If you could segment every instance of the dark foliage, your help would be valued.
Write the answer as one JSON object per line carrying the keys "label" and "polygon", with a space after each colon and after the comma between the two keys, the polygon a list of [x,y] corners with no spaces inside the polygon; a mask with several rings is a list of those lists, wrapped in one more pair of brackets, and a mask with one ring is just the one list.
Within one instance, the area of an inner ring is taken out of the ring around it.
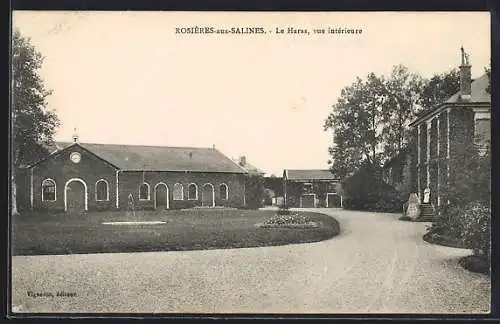
{"label": "dark foliage", "polygon": [[395,188],[383,181],[380,175],[381,170],[377,167],[365,166],[353,175],[345,180],[343,186],[346,197],[343,202],[344,208],[349,209],[374,211],[387,212],[399,212],[402,210],[403,202]]}
{"label": "dark foliage", "polygon": [[248,175],[246,179],[245,194],[246,192],[246,207],[250,209],[257,209],[263,207],[264,193],[264,179],[262,176],[252,175]]}

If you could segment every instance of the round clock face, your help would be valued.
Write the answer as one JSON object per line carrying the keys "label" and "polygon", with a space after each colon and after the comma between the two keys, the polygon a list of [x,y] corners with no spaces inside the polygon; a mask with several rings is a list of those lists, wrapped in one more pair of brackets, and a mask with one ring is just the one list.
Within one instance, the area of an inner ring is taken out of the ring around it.
{"label": "round clock face", "polygon": [[71,153],[70,157],[71,161],[75,163],[79,163],[81,159],[81,155],[77,152],[72,152],[74,153]]}

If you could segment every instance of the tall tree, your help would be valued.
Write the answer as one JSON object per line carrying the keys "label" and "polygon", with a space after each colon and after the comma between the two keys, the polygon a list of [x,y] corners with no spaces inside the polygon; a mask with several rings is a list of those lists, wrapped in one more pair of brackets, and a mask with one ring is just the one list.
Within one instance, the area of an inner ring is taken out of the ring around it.
{"label": "tall tree", "polygon": [[333,107],[333,110],[326,120],[324,126],[325,130],[333,129],[334,135],[334,145],[328,149],[332,155],[331,168],[334,173],[342,177],[346,176],[350,174],[360,167],[363,162],[371,164],[378,164],[379,160],[381,135],[380,124],[382,120],[381,116],[383,101],[383,80],[372,73],[368,75],[366,82],[359,78],[350,86],[346,87],[341,91],[341,95],[337,102]]}
{"label": "tall tree", "polygon": [[11,197],[12,215],[18,215],[16,193],[16,174],[20,166],[26,165],[42,158],[49,153],[44,144],[52,143],[55,130],[59,125],[59,121],[55,113],[47,108],[47,103],[46,99],[51,93],[44,85],[39,73],[43,61],[43,57],[30,42],[30,39],[22,36],[19,30],[14,29],[12,40],[12,77],[11,100],[11,133],[12,137],[11,158],[11,178],[12,182]]}
{"label": "tall tree", "polygon": [[415,116],[415,114],[418,110],[418,103],[421,98],[424,81],[419,75],[412,73],[403,65],[396,65],[393,69],[390,77],[385,84],[385,90],[386,98],[383,108],[383,148],[386,157],[392,157],[407,146],[409,132],[408,125]]}
{"label": "tall tree", "polygon": [[332,171],[342,177],[346,176],[359,169],[363,163],[374,166],[378,166],[407,146],[410,138],[408,124],[421,112],[435,107],[459,90],[459,75],[457,70],[435,75],[429,81],[410,71],[404,66],[398,65],[393,68],[391,75],[387,78],[370,73],[364,81],[359,76],[352,85],[343,89],[339,98],[332,111],[326,120],[324,126],[325,130],[333,129],[334,137],[333,146],[329,148],[329,152],[332,157],[330,161]]}
{"label": "tall tree", "polygon": [[425,83],[422,89],[422,93],[419,101],[420,109],[415,112],[418,113],[432,109],[444,102],[451,96],[460,90],[460,74],[457,68],[444,73],[436,74],[428,80]]}

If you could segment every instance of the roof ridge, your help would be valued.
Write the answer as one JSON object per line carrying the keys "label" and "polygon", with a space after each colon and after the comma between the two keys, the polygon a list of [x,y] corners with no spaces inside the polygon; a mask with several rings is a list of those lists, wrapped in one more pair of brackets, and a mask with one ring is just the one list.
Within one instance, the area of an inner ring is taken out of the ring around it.
{"label": "roof ridge", "polygon": [[[131,144],[108,143],[100,143],[82,142],[78,142],[78,144],[83,145],[97,145],[116,146],[120,146],[141,147],[146,147],[167,148],[188,149],[205,149],[209,150],[214,149],[210,147],[182,146],[169,146],[153,145]],[[55,141],[55,143],[68,144],[73,144],[73,142],[63,141]]]}
{"label": "roof ridge", "polygon": [[284,169],[286,170],[301,171],[330,171],[330,169]]}

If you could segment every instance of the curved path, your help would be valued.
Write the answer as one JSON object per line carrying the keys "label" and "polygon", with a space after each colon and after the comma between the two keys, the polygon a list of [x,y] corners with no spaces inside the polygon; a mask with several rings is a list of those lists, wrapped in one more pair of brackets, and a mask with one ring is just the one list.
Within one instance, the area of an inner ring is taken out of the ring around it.
{"label": "curved path", "polygon": [[[397,221],[399,215],[348,211],[332,209],[315,210],[331,215],[340,221],[342,234],[332,239],[316,243],[270,247],[224,250],[52,256],[13,256],[12,274],[13,305],[17,311],[38,312],[70,312],[173,313],[178,312],[201,313],[479,313],[490,312],[490,280],[487,276],[468,272],[457,264],[458,259],[471,251],[432,245],[421,240],[427,224]],[[27,291],[77,293],[72,297],[27,297]]]}

